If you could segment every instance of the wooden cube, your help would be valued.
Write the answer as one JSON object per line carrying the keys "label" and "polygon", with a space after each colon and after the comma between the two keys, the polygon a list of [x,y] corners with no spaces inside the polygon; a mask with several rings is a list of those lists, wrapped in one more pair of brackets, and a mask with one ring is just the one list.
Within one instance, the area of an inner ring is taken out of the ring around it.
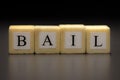
{"label": "wooden cube", "polygon": [[110,28],[106,25],[88,25],[84,26],[86,27],[86,32],[87,46],[86,51],[87,49],[87,53],[110,53]]}
{"label": "wooden cube", "polygon": [[85,53],[85,29],[84,25],[80,24],[68,24],[64,25],[60,25],[61,31],[61,53]]}
{"label": "wooden cube", "polygon": [[35,51],[38,55],[39,53],[42,54],[46,53],[45,54],[47,53],[48,54],[51,53],[49,54],[54,53],[59,53],[60,51],[60,28],[59,27],[54,25],[52,26],[49,25],[49,26],[42,25],[44,26],[41,25],[39,26],[35,26]]}
{"label": "wooden cube", "polygon": [[34,26],[32,25],[11,25],[9,28],[9,53],[12,54],[33,54],[34,52]]}

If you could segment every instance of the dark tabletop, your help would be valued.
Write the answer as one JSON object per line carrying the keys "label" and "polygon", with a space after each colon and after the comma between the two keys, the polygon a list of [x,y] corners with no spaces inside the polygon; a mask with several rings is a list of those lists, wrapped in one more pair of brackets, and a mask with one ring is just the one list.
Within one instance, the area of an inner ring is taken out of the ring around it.
{"label": "dark tabletop", "polygon": [[[104,8],[103,4],[98,5],[98,2],[96,5],[101,7],[97,8],[94,6],[95,4],[92,6],[96,8],[81,8],[80,7],[80,6],[73,8],[73,5],[70,7],[66,5],[67,8],[60,9],[58,8],[56,9],[57,5],[59,6],[63,4],[57,4],[53,6],[55,7],[51,7],[51,3],[48,7],[44,8],[47,4],[43,6],[38,5],[34,5],[35,7],[34,9],[32,4],[28,4],[32,6],[31,7],[24,5],[20,4],[16,4],[17,8],[16,8],[14,3],[13,8],[8,8],[12,5],[11,4],[6,8],[0,9],[0,80],[120,80],[120,19],[119,6],[118,8]],[[38,25],[46,25],[71,24],[75,24],[96,25],[108,25],[111,29],[111,54],[85,54],[87,55],[82,54],[76,55],[72,54],[68,55],[63,54],[61,55],[53,54],[55,55],[9,55],[8,50],[8,31],[9,25],[14,25],[16,24],[21,25],[25,24]],[[83,7],[87,5],[85,3],[84,6],[82,4],[82,7]],[[92,5],[90,4],[88,7]],[[111,6],[113,7],[113,5],[109,5]],[[105,2],[100,1],[103,3]],[[81,5],[82,3],[78,4]],[[3,7],[7,5],[2,6]],[[26,6],[27,8],[24,7]]]}
{"label": "dark tabletop", "polygon": [[[38,21],[26,21],[22,20],[18,21],[12,20],[14,21],[1,21],[0,24],[0,46],[1,44],[0,51],[0,80],[117,80],[115,79],[119,80],[120,78],[120,23],[119,19],[115,20],[116,19],[108,20],[110,19],[100,20],[89,20],[85,19],[87,20],[75,20],[77,21],[69,20],[64,20],[54,21],[56,20],[50,21]],[[58,54],[50,55],[9,55],[8,50],[8,31],[9,25],[14,24],[33,24],[37,25],[46,24],[54,24],[56,25],[61,23],[72,23],[89,24],[104,24],[108,25],[111,29],[111,54],[90,54],[82,55],[84,54],[76,55],[71,54],[69,55],[56,55]]]}

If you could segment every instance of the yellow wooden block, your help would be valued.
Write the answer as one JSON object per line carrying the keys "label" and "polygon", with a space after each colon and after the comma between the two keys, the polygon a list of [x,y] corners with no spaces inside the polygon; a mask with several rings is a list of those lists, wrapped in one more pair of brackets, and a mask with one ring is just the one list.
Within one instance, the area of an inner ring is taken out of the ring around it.
{"label": "yellow wooden block", "polygon": [[33,53],[34,53],[34,26],[32,25],[11,25],[9,28],[9,53],[12,54],[24,54],[29,53],[27,54],[31,53],[30,54]]}
{"label": "yellow wooden block", "polygon": [[61,53],[85,53],[85,29],[84,25],[80,24],[67,24],[65,25],[60,25],[61,31],[61,46],[60,44],[61,48]]}
{"label": "yellow wooden block", "polygon": [[42,53],[59,53],[60,51],[60,46],[59,48],[60,44],[60,28],[57,26],[44,26],[46,25],[42,26],[43,25],[39,26],[35,26],[35,51],[37,54]]}
{"label": "yellow wooden block", "polygon": [[106,25],[86,25],[85,28],[86,26],[86,31],[87,35],[86,33],[87,44],[87,48],[86,49],[87,53],[110,53],[110,28]]}

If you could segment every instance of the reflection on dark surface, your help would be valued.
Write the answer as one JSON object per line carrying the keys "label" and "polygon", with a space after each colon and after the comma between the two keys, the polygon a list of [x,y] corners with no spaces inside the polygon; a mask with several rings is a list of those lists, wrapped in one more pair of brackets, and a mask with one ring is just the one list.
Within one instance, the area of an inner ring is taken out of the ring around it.
{"label": "reflection on dark surface", "polygon": [[36,79],[41,80],[75,80],[84,80],[88,79],[93,80],[99,80],[97,79],[104,80],[109,80],[110,74],[110,64],[111,60],[110,55],[34,55],[10,55],[9,58],[9,79],[12,80],[38,80]]}
{"label": "reflection on dark surface", "polygon": [[[29,22],[23,21],[16,21],[0,22],[0,28],[1,26],[0,33],[0,46],[1,44],[0,51],[0,80],[120,80],[120,34],[120,20],[101,20],[97,18],[94,19],[96,20],[80,20],[76,21],[72,20],[64,21],[65,20],[59,21],[51,21],[51,20],[47,22],[41,21],[27,21]],[[104,54],[98,55],[97,54],[93,55],[49,55],[8,55],[8,31],[9,25],[14,24],[33,24],[37,25],[46,24],[59,24],[63,23],[77,23],[82,24],[80,23],[87,24],[105,24],[111,27],[111,55]]]}

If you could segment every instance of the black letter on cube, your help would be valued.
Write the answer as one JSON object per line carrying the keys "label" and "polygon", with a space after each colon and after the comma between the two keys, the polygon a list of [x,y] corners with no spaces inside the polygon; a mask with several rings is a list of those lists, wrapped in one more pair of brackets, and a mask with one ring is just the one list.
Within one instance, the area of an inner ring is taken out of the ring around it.
{"label": "black letter on cube", "polygon": [[47,35],[43,44],[44,47],[45,45],[46,44],[44,43],[49,42],[50,46],[52,46],[53,45],[50,40],[49,36]]}
{"label": "black letter on cube", "polygon": [[26,38],[26,37],[22,35],[18,35],[18,45],[16,46],[25,46],[26,44],[26,40],[25,42]]}
{"label": "black letter on cube", "polygon": [[95,38],[95,47],[101,47],[102,45],[103,44],[99,45],[97,43],[97,37],[99,36],[94,36]]}
{"label": "black letter on cube", "polygon": [[76,35],[72,35],[72,46],[75,46],[74,42],[75,36]]}

